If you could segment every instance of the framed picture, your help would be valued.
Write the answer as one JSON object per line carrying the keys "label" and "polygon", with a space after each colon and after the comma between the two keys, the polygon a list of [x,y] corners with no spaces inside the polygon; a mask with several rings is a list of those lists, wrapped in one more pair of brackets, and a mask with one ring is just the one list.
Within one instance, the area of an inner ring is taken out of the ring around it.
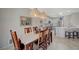
{"label": "framed picture", "polygon": [[31,24],[32,20],[31,22],[31,17],[24,16],[20,16],[20,21],[21,25],[31,25]]}

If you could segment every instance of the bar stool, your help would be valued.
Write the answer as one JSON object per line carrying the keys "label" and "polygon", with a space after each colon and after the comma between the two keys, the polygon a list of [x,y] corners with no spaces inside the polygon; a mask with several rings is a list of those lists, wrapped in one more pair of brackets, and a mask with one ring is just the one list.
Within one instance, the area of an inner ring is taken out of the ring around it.
{"label": "bar stool", "polygon": [[73,32],[71,32],[73,31],[69,32],[69,38],[73,38]]}
{"label": "bar stool", "polygon": [[65,37],[67,37],[69,39],[73,37],[73,32],[71,32],[65,31]]}
{"label": "bar stool", "polygon": [[77,32],[77,38],[79,38],[79,32]]}
{"label": "bar stool", "polygon": [[73,32],[73,39],[78,37],[78,32],[74,31]]}
{"label": "bar stool", "polygon": [[68,31],[65,31],[65,37],[68,37],[69,34]]}
{"label": "bar stool", "polygon": [[65,37],[69,38],[67,37],[69,37],[69,32],[67,31],[65,31]]}

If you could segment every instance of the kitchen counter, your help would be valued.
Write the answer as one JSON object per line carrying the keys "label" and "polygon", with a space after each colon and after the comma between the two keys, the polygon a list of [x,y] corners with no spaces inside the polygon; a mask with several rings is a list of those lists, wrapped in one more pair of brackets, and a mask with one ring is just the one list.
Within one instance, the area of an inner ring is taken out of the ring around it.
{"label": "kitchen counter", "polygon": [[64,39],[65,35],[65,31],[79,31],[79,28],[77,27],[56,27],[56,36],[59,37],[63,37]]}

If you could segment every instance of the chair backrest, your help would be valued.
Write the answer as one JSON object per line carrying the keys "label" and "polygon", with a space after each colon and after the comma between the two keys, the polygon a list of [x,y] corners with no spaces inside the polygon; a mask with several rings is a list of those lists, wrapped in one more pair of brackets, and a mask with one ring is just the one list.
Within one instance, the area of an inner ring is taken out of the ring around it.
{"label": "chair backrest", "polygon": [[29,28],[24,28],[24,33],[26,34],[32,32],[32,31],[31,27],[27,27]]}
{"label": "chair backrest", "polygon": [[37,27],[33,27],[33,31],[37,31],[38,27],[36,26]]}
{"label": "chair backrest", "polygon": [[11,35],[13,42],[15,49],[19,50],[20,49],[20,45],[17,35],[16,31],[12,32],[12,30],[10,30]]}

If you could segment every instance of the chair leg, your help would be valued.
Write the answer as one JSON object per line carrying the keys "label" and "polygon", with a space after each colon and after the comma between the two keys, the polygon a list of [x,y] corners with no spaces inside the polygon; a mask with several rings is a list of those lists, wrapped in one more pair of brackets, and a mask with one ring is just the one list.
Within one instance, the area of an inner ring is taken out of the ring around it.
{"label": "chair leg", "polygon": [[33,43],[30,43],[26,45],[26,50],[33,50]]}
{"label": "chair leg", "polygon": [[50,39],[52,43],[52,33],[51,31],[50,36],[51,39]]}

